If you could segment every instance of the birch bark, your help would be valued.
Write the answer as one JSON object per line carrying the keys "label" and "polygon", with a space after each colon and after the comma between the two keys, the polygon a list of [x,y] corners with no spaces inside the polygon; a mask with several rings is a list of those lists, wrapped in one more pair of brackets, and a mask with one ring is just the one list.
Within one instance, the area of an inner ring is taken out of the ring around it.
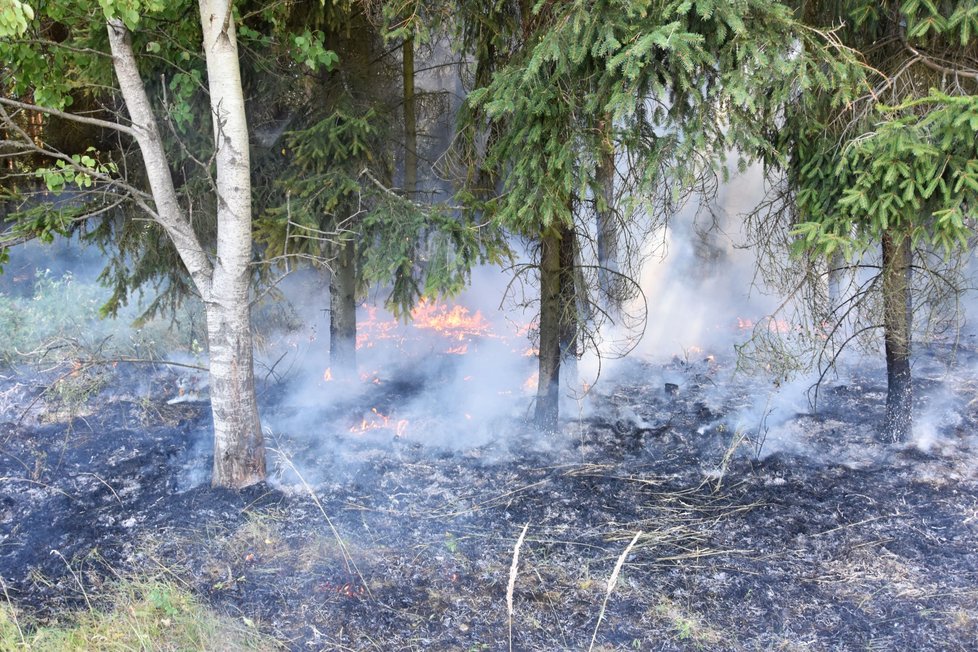
{"label": "birch bark", "polygon": [[216,149],[218,234],[216,256],[212,257],[205,252],[178,200],[153,111],[137,68],[128,28],[118,19],[109,20],[107,26],[114,67],[144,162],[155,207],[146,207],[172,240],[204,302],[207,320],[214,441],[214,461],[212,485],[241,488],[265,479],[265,454],[255,392],[250,316],[251,207],[249,144],[234,27],[229,0],[200,0],[200,4]]}
{"label": "birch bark", "polygon": [[212,483],[216,486],[243,487],[264,480],[266,473],[265,452],[255,393],[250,312],[250,266],[252,253],[251,197],[249,140],[232,8],[230,0],[200,0],[199,5],[214,131],[217,197],[217,247],[210,295],[205,299],[210,365],[211,401],[214,425],[214,463]]}

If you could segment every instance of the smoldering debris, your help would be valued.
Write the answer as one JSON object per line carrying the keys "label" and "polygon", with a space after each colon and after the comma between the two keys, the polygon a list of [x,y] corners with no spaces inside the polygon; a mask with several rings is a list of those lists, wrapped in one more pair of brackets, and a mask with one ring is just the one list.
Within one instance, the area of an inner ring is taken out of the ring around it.
{"label": "smoldering debris", "polygon": [[[0,571],[11,600],[36,616],[53,615],[67,606],[81,606],[117,573],[166,569],[214,606],[246,617],[293,649],[466,649],[507,646],[506,595],[515,538],[529,522],[513,587],[513,649],[585,649],[592,635],[614,565],[637,532],[643,532],[625,560],[596,637],[604,646],[741,650],[797,647],[968,650],[977,632],[974,588],[978,573],[978,488],[971,437],[978,415],[969,405],[940,435],[957,443],[920,454],[919,448],[886,444],[874,436],[873,422],[882,398],[850,384],[827,387],[824,414],[793,414],[777,427],[798,430],[805,447],[758,456],[726,425],[756,390],[747,381],[720,395],[731,368],[715,359],[690,365],[631,363],[614,387],[592,392],[590,416],[564,420],[559,446],[541,448],[518,418],[505,422],[511,455],[492,457],[492,443],[450,449],[378,429],[353,434],[331,459],[319,460],[329,446],[307,449],[309,436],[275,435],[270,461],[307,470],[323,462],[319,476],[282,476],[277,489],[264,484],[239,493],[186,482],[191,469],[206,477],[207,405],[165,403],[177,376],[166,369],[132,368],[107,384],[84,419],[0,427]],[[155,394],[131,397],[117,385],[133,382],[129,374],[143,375]],[[854,464],[845,442],[871,453],[872,463]],[[921,391],[939,392],[961,380],[949,377]],[[664,377],[682,379],[674,396],[664,392]],[[268,411],[288,397],[269,395]]]}

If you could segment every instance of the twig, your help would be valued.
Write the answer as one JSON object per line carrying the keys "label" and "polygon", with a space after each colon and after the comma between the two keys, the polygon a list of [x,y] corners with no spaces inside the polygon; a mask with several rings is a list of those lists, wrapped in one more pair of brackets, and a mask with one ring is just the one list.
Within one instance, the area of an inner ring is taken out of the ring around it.
{"label": "twig", "polygon": [[0,587],[7,602],[10,606],[10,617],[17,631],[24,649],[28,648],[27,642],[22,629],[18,621],[16,609],[14,607],[5,582],[2,575],[0,575]]}
{"label": "twig", "polygon": [[46,483],[31,479],[11,476],[0,477],[0,482],[13,482],[11,481],[24,482],[34,484],[61,494],[72,501],[78,500],[75,497],[63,490]]}
{"label": "twig", "polygon": [[333,534],[343,554],[348,573],[357,575],[368,597],[372,597],[370,589],[355,562],[345,542],[340,534],[327,514],[321,502],[312,487],[306,482],[304,478],[288,456],[283,452],[275,448],[268,447],[267,450],[276,454],[285,462],[294,473],[321,513]]}
{"label": "twig", "polygon": [[107,487],[119,503],[121,507],[123,504],[121,499],[117,493],[112,486],[99,476],[93,473],[87,472],[83,472],[78,475],[91,476]]}
{"label": "twig", "polygon": [[54,549],[49,553],[60,557],[79,586],[90,612],[94,610],[86,590],[79,574],[75,571],[67,560],[60,551]]}

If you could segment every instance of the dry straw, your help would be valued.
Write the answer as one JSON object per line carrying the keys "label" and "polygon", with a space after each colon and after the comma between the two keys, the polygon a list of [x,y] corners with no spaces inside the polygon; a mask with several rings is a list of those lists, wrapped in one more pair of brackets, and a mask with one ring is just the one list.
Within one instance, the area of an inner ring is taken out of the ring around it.
{"label": "dry straw", "polygon": [[515,544],[513,554],[508,583],[506,596],[509,628],[509,651],[512,652],[513,646],[512,628],[514,608],[513,603],[513,597],[518,568],[520,551],[522,545],[529,526],[529,521],[524,527]]}
{"label": "dry straw", "polygon": [[605,614],[607,603],[614,589],[621,570],[628,555],[643,533],[642,531],[638,531],[634,536],[629,544],[618,558],[612,573],[608,581],[607,590],[598,617],[592,637],[588,652],[593,650],[599,628]]}

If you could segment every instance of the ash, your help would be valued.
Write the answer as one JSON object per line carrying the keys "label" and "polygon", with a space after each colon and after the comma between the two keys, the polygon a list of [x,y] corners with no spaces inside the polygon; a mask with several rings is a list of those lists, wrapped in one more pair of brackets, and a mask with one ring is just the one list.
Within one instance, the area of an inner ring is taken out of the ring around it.
{"label": "ash", "polygon": [[[168,403],[182,379],[166,368],[128,367],[103,370],[91,398],[68,407],[49,390],[53,376],[11,373],[0,380],[0,570],[8,599],[43,620],[77,607],[120,573],[147,572],[177,576],[219,611],[249,618],[292,650],[495,650],[509,647],[508,586],[515,542],[526,525],[513,592],[512,648],[522,650],[588,649],[596,630],[596,649],[715,650],[973,650],[978,634],[978,485],[976,481],[974,382],[963,372],[916,369],[922,426],[912,444],[884,443],[877,433],[886,394],[878,372],[822,387],[818,412],[784,396],[789,389],[733,376],[730,365],[676,360],[668,364],[631,363],[604,392],[592,392],[556,435],[540,436],[518,418],[498,418],[489,423],[417,421],[407,434],[392,422],[351,433],[366,411],[381,415],[411,398],[412,383],[390,381],[320,411],[317,432],[289,430],[289,387],[266,387],[265,414],[285,427],[269,437],[273,481],[238,492],[208,488],[208,412],[206,402]],[[623,552],[638,532],[607,602],[608,579]]]}

